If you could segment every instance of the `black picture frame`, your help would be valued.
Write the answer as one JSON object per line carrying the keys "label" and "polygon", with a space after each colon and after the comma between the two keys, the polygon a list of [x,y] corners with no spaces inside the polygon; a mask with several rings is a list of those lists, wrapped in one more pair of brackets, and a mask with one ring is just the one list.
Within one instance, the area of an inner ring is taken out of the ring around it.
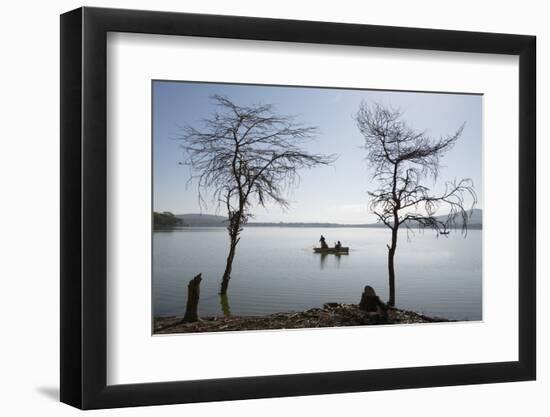
{"label": "black picture frame", "polygon": [[[95,8],[84,7],[61,15],[61,378],[61,401],[79,408],[88,409],[276,397],[533,380],[536,376],[536,115],[536,38],[532,36],[273,19]],[[107,186],[106,38],[108,32],[120,32],[328,44],[514,55],[519,56],[519,284],[519,361],[506,362],[266,376],[119,385],[107,385],[106,305]]]}

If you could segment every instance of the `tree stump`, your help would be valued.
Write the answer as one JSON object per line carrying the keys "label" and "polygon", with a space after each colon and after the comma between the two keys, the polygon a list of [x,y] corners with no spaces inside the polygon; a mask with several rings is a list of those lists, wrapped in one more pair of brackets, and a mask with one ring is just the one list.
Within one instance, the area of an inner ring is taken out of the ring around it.
{"label": "tree stump", "polygon": [[375,313],[379,316],[382,321],[386,321],[388,317],[388,308],[386,304],[382,302],[376,294],[374,289],[370,286],[365,286],[359,305],[359,308],[369,313]]}
{"label": "tree stump", "polygon": [[198,310],[198,306],[200,294],[200,283],[202,279],[202,274],[200,273],[189,281],[188,288],[188,292],[186,310],[185,315],[183,320],[186,322],[194,322],[199,321]]}
{"label": "tree stump", "polygon": [[368,312],[376,312],[378,308],[379,303],[381,302],[379,298],[376,294],[374,289],[370,286],[365,286],[364,291],[363,291],[359,305],[359,308]]}

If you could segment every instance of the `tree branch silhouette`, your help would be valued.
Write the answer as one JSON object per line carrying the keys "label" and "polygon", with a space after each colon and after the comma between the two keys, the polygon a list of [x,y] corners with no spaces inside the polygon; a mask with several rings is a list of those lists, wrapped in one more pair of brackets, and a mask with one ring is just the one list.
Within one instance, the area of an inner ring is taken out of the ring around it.
{"label": "tree branch silhouette", "polygon": [[185,156],[184,164],[188,165],[191,169],[190,181],[196,180],[200,207],[206,206],[206,195],[210,194],[214,203],[219,207],[224,207],[228,215],[229,223],[227,227],[230,240],[230,245],[225,270],[222,277],[220,294],[226,294],[231,274],[236,249],[243,227],[252,215],[252,211],[255,206],[265,207],[270,201],[286,209],[290,203],[285,197],[286,193],[299,179],[299,171],[334,162],[336,156],[311,153],[304,149],[304,145],[315,138],[319,129],[314,126],[304,126],[296,121],[296,117],[276,114],[273,105],[265,104],[246,106],[239,106],[226,97],[216,95],[211,97],[218,109],[211,117],[202,120],[202,127],[185,126],[180,137]]}
{"label": "tree branch silhouette", "polygon": [[[437,181],[442,157],[451,150],[463,133],[464,124],[451,135],[435,139],[422,132],[415,131],[404,122],[400,111],[374,103],[369,105],[363,101],[355,117],[359,130],[364,138],[364,147],[367,153],[366,160],[372,170],[373,179],[377,180],[380,188],[369,192],[370,200],[370,209],[381,223],[392,230],[391,244],[387,245],[388,249],[389,299],[388,304],[395,305],[395,276],[394,259],[397,246],[398,231],[402,225],[408,229],[413,225],[433,229],[438,233],[447,233],[447,229],[456,227],[460,221],[463,233],[466,233],[469,217],[466,207],[466,196],[472,199],[470,210],[474,208],[477,201],[473,181],[467,178],[446,183],[444,192],[436,196],[424,183],[428,180]],[[435,214],[445,208],[449,209],[445,221]]]}

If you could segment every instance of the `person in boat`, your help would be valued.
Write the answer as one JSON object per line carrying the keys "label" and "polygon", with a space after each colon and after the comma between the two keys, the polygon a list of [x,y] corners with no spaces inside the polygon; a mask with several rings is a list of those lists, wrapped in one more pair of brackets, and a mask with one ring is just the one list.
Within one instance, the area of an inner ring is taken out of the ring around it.
{"label": "person in boat", "polygon": [[328,245],[327,244],[324,236],[322,234],[319,241],[321,244],[321,248],[324,249],[328,249]]}
{"label": "person in boat", "polygon": [[339,241],[335,244],[335,248],[338,252],[340,250],[342,246],[340,241]]}

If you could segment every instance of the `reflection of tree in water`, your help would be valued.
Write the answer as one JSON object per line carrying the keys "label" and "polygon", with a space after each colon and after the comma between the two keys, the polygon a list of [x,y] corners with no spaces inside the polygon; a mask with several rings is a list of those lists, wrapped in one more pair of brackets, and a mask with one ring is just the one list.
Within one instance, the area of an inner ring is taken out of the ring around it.
{"label": "reflection of tree in water", "polygon": [[225,317],[227,317],[231,316],[230,307],[227,294],[221,294],[220,297],[220,301],[222,312]]}

